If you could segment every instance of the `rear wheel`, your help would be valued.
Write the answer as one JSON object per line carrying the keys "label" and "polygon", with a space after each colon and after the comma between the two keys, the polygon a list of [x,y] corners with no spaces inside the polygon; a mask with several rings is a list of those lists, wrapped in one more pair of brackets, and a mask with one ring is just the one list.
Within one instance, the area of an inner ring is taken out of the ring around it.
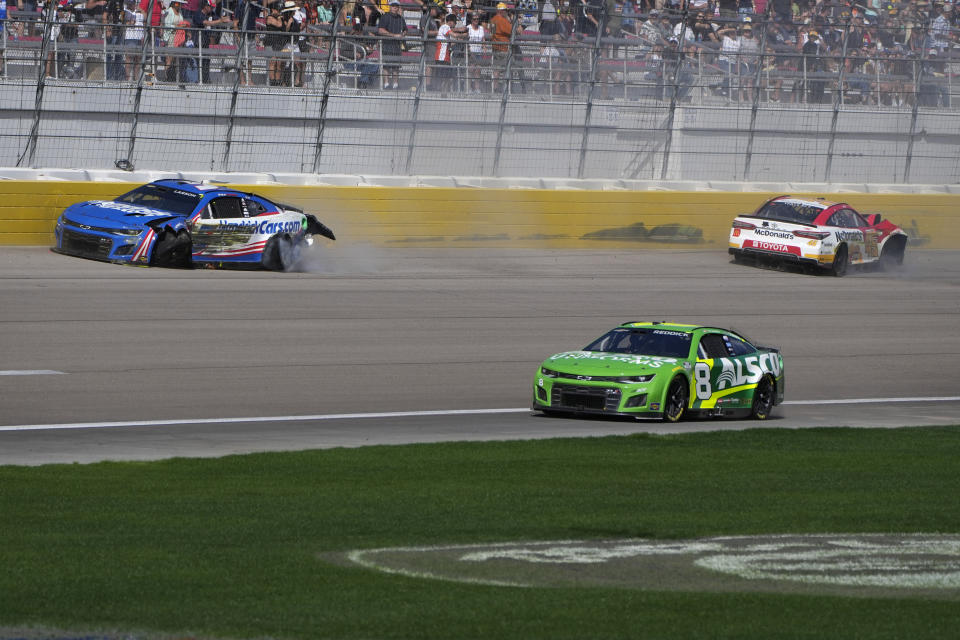
{"label": "rear wheel", "polygon": [[688,386],[686,381],[681,375],[672,380],[668,388],[664,402],[663,420],[667,422],[677,423],[684,415],[686,411],[688,400]]}
{"label": "rear wheel", "polygon": [[769,376],[763,376],[754,391],[751,413],[751,417],[757,420],[764,420],[768,418],[772,410],[774,403],[775,389],[773,379]]}
{"label": "rear wheel", "polygon": [[849,260],[847,245],[843,244],[838,247],[836,252],[831,270],[832,276],[841,277],[847,273]]}

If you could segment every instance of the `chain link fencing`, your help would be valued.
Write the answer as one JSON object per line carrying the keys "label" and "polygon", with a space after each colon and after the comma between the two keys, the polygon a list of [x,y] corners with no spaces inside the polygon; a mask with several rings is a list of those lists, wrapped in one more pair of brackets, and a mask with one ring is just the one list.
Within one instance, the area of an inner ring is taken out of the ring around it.
{"label": "chain link fencing", "polygon": [[59,11],[40,15],[9,10],[0,47],[0,166],[297,173],[630,179],[950,184],[960,182],[960,54],[953,31],[941,38],[934,25],[864,25],[855,15],[797,25],[776,16],[726,17],[699,12],[599,15],[605,28],[595,34],[569,33],[562,10],[555,21],[511,11],[514,28],[504,42],[478,35],[470,15],[462,15],[449,35],[422,28],[415,7],[403,7],[407,28],[397,36],[335,16],[334,24],[312,24],[295,33],[268,29],[266,20],[247,28],[194,29],[187,21],[170,28],[68,18]]}

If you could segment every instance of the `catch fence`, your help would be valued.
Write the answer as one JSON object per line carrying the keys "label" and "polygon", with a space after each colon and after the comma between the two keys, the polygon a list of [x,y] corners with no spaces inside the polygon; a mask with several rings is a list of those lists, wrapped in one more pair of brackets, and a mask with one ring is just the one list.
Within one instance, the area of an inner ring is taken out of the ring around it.
{"label": "catch fence", "polygon": [[[709,16],[712,37],[704,37],[696,15],[633,16],[630,29],[589,37],[518,28],[507,42],[453,40],[450,64],[437,63],[438,38],[419,29],[414,14],[396,52],[396,39],[365,29],[320,24],[298,34],[272,34],[263,30],[142,28],[98,22],[69,23],[11,11],[0,49],[1,166],[407,175],[448,175],[676,180],[723,180],[953,184],[960,181],[960,52],[937,42],[927,26],[864,37],[862,26],[850,19],[830,23],[818,43],[803,24],[784,42],[782,24],[755,15],[749,23]],[[737,40],[738,50],[724,44],[724,37]]]}

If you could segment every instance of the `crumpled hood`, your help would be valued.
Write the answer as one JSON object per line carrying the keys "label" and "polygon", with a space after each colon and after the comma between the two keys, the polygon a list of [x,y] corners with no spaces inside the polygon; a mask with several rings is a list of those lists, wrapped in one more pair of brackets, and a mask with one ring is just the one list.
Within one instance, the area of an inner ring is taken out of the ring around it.
{"label": "crumpled hood", "polygon": [[544,361],[541,366],[564,373],[576,375],[603,376],[630,376],[663,371],[678,365],[681,361],[676,358],[666,357],[583,351],[570,351],[556,354]]}
{"label": "crumpled hood", "polygon": [[141,228],[158,219],[165,219],[183,217],[171,212],[143,206],[111,201],[88,201],[71,205],[64,211],[64,215],[73,221],[79,223],[103,226],[105,222],[110,222],[105,226],[133,229]]}

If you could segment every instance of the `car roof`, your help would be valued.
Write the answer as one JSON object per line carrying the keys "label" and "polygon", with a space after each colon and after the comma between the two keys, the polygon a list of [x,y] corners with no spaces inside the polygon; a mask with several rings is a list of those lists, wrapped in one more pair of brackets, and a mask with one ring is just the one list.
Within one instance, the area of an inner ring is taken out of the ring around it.
{"label": "car roof", "polygon": [[696,330],[704,327],[697,325],[675,323],[664,321],[632,321],[619,325],[620,328],[649,328],[654,327],[674,331],[691,333]]}
{"label": "car roof", "polygon": [[191,181],[179,179],[160,179],[149,183],[200,195],[215,195],[217,196],[224,195],[251,196],[251,194],[221,185],[211,184],[203,182]]}
{"label": "car roof", "polygon": [[839,202],[829,201],[823,198],[804,198],[788,195],[782,195],[770,200],[770,202],[786,202],[800,204],[800,205],[814,207],[822,209],[826,209],[839,204],[844,204]]}
{"label": "car roof", "polygon": [[788,195],[783,195],[771,199],[767,202],[787,202],[817,208],[824,210],[837,207],[852,208],[850,205],[844,202],[827,200],[824,198],[804,198]]}
{"label": "car roof", "polygon": [[678,332],[689,333],[693,333],[697,331],[712,332],[721,332],[737,336],[748,341],[742,334],[735,330],[713,326],[676,323],[665,321],[633,321],[623,323],[616,328],[654,328]]}

